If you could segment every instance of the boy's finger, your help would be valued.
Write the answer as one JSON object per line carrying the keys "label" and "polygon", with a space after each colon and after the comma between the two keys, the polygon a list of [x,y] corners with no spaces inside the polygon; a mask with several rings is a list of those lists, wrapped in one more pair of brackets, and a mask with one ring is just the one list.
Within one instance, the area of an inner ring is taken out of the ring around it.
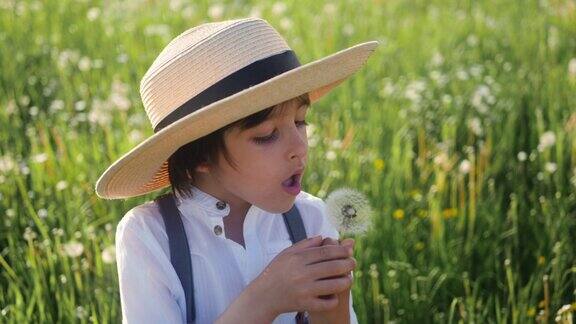
{"label": "boy's finger", "polygon": [[319,235],[311,238],[305,239],[304,239],[291,246],[291,248],[296,249],[305,249],[305,248],[321,246],[322,240],[323,242],[322,237],[323,236]]}
{"label": "boy's finger", "polygon": [[339,245],[339,242],[335,239],[328,237],[324,238],[324,239],[322,243],[322,245]]}
{"label": "boy's finger", "polygon": [[350,246],[353,247],[355,243],[354,239],[350,238],[347,238],[343,240],[340,243],[340,245],[346,246]]}

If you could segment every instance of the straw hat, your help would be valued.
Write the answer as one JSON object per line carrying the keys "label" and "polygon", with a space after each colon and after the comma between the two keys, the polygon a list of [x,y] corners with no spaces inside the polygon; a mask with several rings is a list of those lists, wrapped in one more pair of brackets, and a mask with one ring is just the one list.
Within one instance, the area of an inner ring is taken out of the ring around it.
{"label": "straw hat", "polygon": [[280,34],[264,20],[259,18],[246,18],[203,24],[187,30],[172,40],[159,54],[141,80],[140,93],[145,110],[154,130],[153,134],[109,166],[96,183],[96,192],[99,197],[107,199],[129,198],[149,193],[170,185],[168,174],[168,158],[182,146],[229,124],[274,105],[308,92],[312,103],[318,100],[351,75],[361,68],[378,44],[377,40],[361,43],[302,66],[294,53]]}

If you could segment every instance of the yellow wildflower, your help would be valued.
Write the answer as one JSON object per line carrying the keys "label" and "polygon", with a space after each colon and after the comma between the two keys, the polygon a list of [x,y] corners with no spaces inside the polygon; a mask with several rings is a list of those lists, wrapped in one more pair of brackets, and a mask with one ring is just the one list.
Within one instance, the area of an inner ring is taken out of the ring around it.
{"label": "yellow wildflower", "polygon": [[402,209],[396,209],[393,213],[393,217],[398,220],[402,220],[404,218],[405,214],[404,210]]}
{"label": "yellow wildflower", "polygon": [[527,312],[527,316],[530,317],[534,317],[536,315],[536,311],[535,307],[531,307],[529,308],[528,308]]}
{"label": "yellow wildflower", "polygon": [[374,161],[374,166],[377,171],[382,171],[384,168],[385,164],[383,159],[379,158]]}
{"label": "yellow wildflower", "polygon": [[417,251],[421,251],[425,248],[425,244],[424,243],[419,241],[420,242],[416,242],[415,247],[415,248]]}
{"label": "yellow wildflower", "polygon": [[544,265],[546,260],[544,256],[539,256],[538,259],[538,265]]}
{"label": "yellow wildflower", "polygon": [[457,216],[457,209],[455,208],[448,208],[443,210],[443,215],[444,219],[447,219],[452,218]]}

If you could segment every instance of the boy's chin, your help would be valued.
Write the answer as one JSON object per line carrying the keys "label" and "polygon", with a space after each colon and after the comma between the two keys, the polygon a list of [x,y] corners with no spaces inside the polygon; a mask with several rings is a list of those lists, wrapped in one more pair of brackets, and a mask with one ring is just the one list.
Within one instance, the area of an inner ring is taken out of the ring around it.
{"label": "boy's chin", "polygon": [[295,200],[295,196],[294,198],[290,200],[286,203],[282,205],[268,206],[257,206],[260,208],[270,213],[275,214],[280,214],[288,212],[294,205]]}

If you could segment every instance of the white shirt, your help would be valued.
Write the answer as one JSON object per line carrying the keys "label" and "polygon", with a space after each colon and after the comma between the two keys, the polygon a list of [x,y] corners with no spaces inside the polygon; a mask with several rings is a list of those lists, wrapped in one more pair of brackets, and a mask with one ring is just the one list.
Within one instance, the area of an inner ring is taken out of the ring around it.
{"label": "white shirt", "polygon": [[[223,219],[231,212],[228,203],[222,211],[216,207],[218,199],[193,186],[193,198],[182,199],[178,196],[180,202],[178,206],[186,233],[191,255],[195,294],[196,324],[213,323],[278,253],[292,245],[282,215],[269,213],[253,205],[248,210],[243,227],[245,247],[226,237]],[[147,202],[129,210],[119,222],[116,232],[116,256],[118,271],[123,323],[186,323],[186,308],[184,290],[170,261],[169,244],[162,217],[155,202]],[[340,235],[327,219],[325,204],[321,199],[302,191],[297,196],[295,202],[303,220],[308,238],[318,235],[338,239]],[[274,320],[274,324],[294,324],[296,312],[281,314]],[[352,305],[352,296],[350,296],[351,323],[358,323]],[[217,226],[221,226],[221,232],[213,230]]]}

